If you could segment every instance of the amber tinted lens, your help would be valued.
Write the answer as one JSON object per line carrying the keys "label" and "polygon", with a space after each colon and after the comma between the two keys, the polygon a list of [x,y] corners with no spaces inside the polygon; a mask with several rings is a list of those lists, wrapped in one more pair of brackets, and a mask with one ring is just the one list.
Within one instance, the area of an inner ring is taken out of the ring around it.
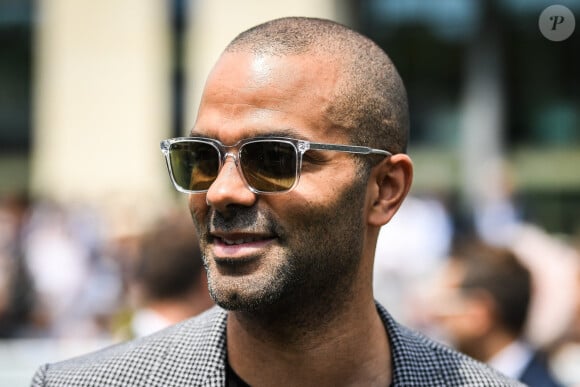
{"label": "amber tinted lens", "polygon": [[258,191],[267,192],[276,192],[289,190],[294,184],[296,180],[297,170],[297,149],[289,142],[273,141],[258,141],[245,144],[240,150],[240,164],[246,180],[248,184]]}
{"label": "amber tinted lens", "polygon": [[219,153],[217,149],[208,143],[193,142],[180,142],[172,144],[170,148],[169,155],[171,167],[174,179],[178,186],[185,190],[196,191],[203,191],[207,190],[217,177],[219,170]]}

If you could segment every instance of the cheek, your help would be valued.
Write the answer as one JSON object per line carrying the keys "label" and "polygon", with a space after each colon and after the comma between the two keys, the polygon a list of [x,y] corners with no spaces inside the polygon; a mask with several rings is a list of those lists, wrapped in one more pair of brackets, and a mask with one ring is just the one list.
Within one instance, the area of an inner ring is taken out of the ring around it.
{"label": "cheek", "polygon": [[314,173],[303,172],[297,187],[291,193],[292,199],[287,201],[287,206],[284,211],[290,216],[294,216],[301,213],[307,216],[314,210],[324,211],[325,208],[329,208],[336,207],[337,203],[345,193],[347,191],[356,190],[359,194],[359,183],[357,183],[360,179],[356,174],[356,168],[344,160],[339,159],[334,163],[324,166],[324,168]]}
{"label": "cheek", "polygon": [[344,180],[334,185],[321,182],[317,185],[312,187],[312,191],[307,191],[305,186],[294,192],[292,198],[286,201],[284,205],[280,204],[272,208],[278,221],[285,230],[290,232],[287,236],[290,240],[297,239],[297,243],[304,239],[319,238],[325,240],[331,240],[333,235],[348,235],[360,232],[362,227],[361,210],[362,205],[361,201],[364,196],[364,187],[352,183],[345,185]]}
{"label": "cheek", "polygon": [[202,225],[207,213],[208,209],[206,202],[206,196],[199,194],[193,194],[188,196],[188,204],[190,212],[194,222],[195,222],[196,226],[200,227]]}
{"label": "cheek", "polygon": [[327,204],[337,200],[337,196],[346,189],[353,184],[356,179],[356,175],[344,167],[340,168],[334,168],[328,167],[324,174],[320,173],[313,175],[309,175],[301,176],[300,182],[296,189],[299,189],[306,201],[310,202],[314,205]]}

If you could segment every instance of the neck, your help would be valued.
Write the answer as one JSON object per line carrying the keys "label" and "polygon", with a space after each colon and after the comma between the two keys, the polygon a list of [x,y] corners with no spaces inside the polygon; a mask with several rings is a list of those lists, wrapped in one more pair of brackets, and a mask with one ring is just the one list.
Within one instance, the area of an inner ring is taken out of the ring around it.
{"label": "neck", "polygon": [[253,315],[247,312],[230,312],[228,317],[227,340],[229,362],[239,375],[251,385],[280,385],[280,380],[287,381],[289,385],[388,385],[391,377],[391,361],[387,333],[371,296],[363,301],[359,300],[343,303],[339,309],[335,309],[330,313],[311,314],[312,321],[287,320],[280,318],[263,319],[263,315]]}

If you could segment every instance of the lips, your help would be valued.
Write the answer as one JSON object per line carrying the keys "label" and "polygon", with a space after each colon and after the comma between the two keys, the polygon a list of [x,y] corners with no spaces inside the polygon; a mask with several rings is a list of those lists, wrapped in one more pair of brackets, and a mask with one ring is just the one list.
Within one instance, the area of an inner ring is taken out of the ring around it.
{"label": "lips", "polygon": [[250,243],[260,241],[262,241],[266,239],[270,239],[267,237],[248,237],[237,239],[230,239],[223,237],[217,237],[227,245],[238,245]]}
{"label": "lips", "polygon": [[258,233],[253,233],[237,232],[233,233],[229,232],[212,232],[211,234],[214,257],[228,259],[239,259],[243,258],[254,257],[263,252],[276,238],[274,235]]}

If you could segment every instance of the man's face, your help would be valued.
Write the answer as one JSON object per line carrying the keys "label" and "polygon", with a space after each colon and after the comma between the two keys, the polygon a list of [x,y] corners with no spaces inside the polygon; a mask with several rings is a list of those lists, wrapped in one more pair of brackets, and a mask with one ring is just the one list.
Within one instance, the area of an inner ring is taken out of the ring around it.
{"label": "man's face", "polygon": [[[239,310],[256,310],[275,305],[287,308],[294,304],[312,303],[316,298],[328,304],[347,295],[358,273],[365,226],[363,211],[367,181],[361,182],[353,156],[344,153],[323,151],[305,153],[299,185],[289,193],[256,195],[245,186],[232,158],[228,157],[217,179],[206,194],[192,194],[188,201],[200,238],[208,273],[210,291],[217,303],[228,309]],[[348,144],[347,136],[335,129],[326,115],[334,97],[337,75],[335,66],[306,55],[285,57],[257,56],[247,53],[228,53],[223,55],[208,78],[193,135],[216,138],[227,146],[254,136],[279,135],[297,137],[310,141]]]}
{"label": "man's face", "polygon": [[478,295],[470,296],[462,289],[462,284],[465,278],[465,269],[463,265],[450,259],[448,263],[443,267],[431,292],[430,309],[430,315],[443,337],[459,350],[473,356],[477,355],[477,347],[481,345],[481,339],[486,331],[490,313],[488,303]]}

